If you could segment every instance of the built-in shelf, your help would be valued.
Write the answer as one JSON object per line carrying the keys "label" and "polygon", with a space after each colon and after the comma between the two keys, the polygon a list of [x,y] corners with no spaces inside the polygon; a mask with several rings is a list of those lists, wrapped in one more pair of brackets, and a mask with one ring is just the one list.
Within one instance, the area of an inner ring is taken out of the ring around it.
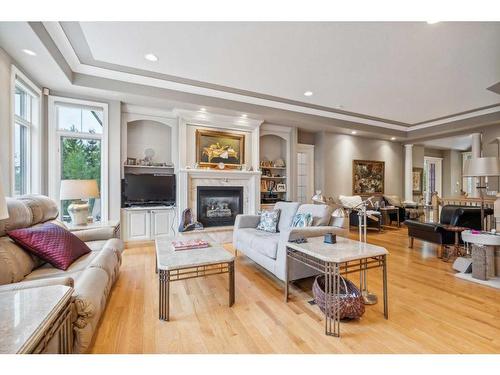
{"label": "built-in shelf", "polygon": [[259,168],[264,169],[275,169],[286,170],[286,167],[264,167],[262,166]]}
{"label": "built-in shelf", "polygon": [[135,165],[124,165],[125,168],[146,168],[163,169],[174,169],[174,166],[153,166]]}
{"label": "built-in shelf", "polygon": [[284,176],[261,176],[262,179],[285,179],[288,177]]}

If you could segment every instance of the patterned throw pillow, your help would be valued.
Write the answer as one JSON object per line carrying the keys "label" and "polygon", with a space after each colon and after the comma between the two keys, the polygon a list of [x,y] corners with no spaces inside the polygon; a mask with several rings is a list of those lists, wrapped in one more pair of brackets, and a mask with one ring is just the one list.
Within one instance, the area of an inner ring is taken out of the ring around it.
{"label": "patterned throw pillow", "polygon": [[309,213],[297,213],[299,214],[295,214],[294,219],[293,217],[292,227],[308,227],[312,226],[313,220],[313,216]]}
{"label": "patterned throw pillow", "polygon": [[72,233],[58,225],[51,223],[46,223],[41,225],[28,228],[18,229],[7,232],[8,236],[21,247],[49,263],[55,267],[60,269],[65,270],[77,259],[83,255],[91,251],[87,245]]}
{"label": "patterned throw pillow", "polygon": [[260,221],[257,227],[258,230],[262,230],[267,232],[276,233],[277,231],[277,227],[279,220],[280,213],[280,209],[273,209],[275,210],[265,211],[261,212],[260,217]]}

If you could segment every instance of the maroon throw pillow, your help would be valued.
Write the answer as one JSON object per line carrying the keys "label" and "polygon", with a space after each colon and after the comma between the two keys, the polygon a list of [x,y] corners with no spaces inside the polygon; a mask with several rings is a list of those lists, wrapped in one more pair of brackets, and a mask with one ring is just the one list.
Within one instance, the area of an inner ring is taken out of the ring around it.
{"label": "maroon throw pillow", "polygon": [[72,233],[62,227],[52,223],[46,223],[39,226],[27,228],[18,229],[7,232],[8,236],[21,247],[37,256],[59,269],[65,270],[77,259],[83,255],[91,251],[87,245]]}

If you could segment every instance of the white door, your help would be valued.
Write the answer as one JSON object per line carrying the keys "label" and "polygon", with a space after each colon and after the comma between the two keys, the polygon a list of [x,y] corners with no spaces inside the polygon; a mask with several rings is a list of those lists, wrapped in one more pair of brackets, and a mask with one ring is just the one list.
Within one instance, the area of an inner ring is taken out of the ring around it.
{"label": "white door", "polygon": [[146,210],[142,211],[132,211],[127,211],[127,226],[126,224],[127,233],[126,240],[134,241],[135,240],[151,240],[150,230],[150,226],[151,220],[149,211]]}
{"label": "white door", "polygon": [[311,198],[314,194],[314,145],[302,144],[297,144],[297,176],[296,183],[297,201],[301,203],[311,203]]}
{"label": "white door", "polygon": [[426,203],[430,203],[430,198],[433,192],[437,192],[438,196],[442,198],[442,158],[430,157],[424,157],[424,196]]}
{"label": "white door", "polygon": [[172,227],[173,211],[171,210],[152,210],[151,213],[151,219],[152,237],[154,238],[159,235],[169,235],[167,234],[173,235],[172,230],[171,225]]}

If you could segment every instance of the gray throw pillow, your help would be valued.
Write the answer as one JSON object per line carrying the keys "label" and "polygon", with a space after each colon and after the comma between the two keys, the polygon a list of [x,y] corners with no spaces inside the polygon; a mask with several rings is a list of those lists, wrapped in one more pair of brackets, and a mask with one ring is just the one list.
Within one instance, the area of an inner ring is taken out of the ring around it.
{"label": "gray throw pillow", "polygon": [[276,233],[277,231],[277,227],[279,220],[280,213],[281,209],[273,209],[275,210],[265,211],[261,212],[260,217],[260,221],[257,227],[258,230],[266,231],[267,232]]}

